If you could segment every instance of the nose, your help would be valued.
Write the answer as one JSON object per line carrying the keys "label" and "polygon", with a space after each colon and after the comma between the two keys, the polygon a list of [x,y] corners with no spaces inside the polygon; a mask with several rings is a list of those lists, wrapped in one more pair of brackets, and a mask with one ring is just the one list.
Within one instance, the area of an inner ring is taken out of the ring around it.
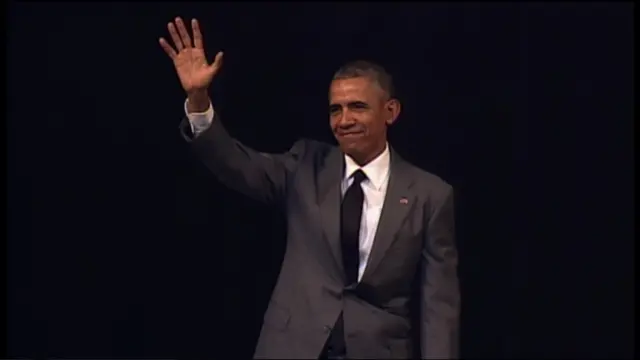
{"label": "nose", "polygon": [[355,123],[355,121],[348,111],[343,111],[339,117],[337,122],[339,127],[343,128],[347,128],[353,126]]}

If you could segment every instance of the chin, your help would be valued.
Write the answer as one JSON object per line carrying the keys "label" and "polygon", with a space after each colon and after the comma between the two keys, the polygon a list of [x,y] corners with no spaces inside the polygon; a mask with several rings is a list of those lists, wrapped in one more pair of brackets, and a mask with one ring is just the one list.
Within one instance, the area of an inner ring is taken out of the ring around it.
{"label": "chin", "polygon": [[364,151],[363,147],[356,143],[341,143],[340,146],[341,150],[346,154],[352,157],[357,157],[363,153]]}

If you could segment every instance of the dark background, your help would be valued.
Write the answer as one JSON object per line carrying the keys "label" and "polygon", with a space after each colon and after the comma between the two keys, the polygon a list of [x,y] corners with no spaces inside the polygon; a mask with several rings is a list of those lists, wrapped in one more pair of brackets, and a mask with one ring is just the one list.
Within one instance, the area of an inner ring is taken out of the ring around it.
{"label": "dark background", "polygon": [[333,142],[328,126],[327,95],[330,76],[345,61],[362,58],[381,62],[395,76],[404,110],[391,135],[391,142],[407,160],[444,178],[456,188],[463,297],[463,357],[631,358],[633,347],[633,16],[631,3],[366,4],[134,3],[10,3],[8,20],[8,345],[6,357],[111,358],[215,358],[230,355],[251,357],[269,294],[279,269],[285,236],[282,215],[223,188],[191,155],[178,133],[185,98],[171,63],[156,41],[167,34],[166,23],[176,16],[200,18],[209,57],[224,49],[226,65],[212,87],[212,98],[231,133],[250,146],[263,151],[284,151],[300,136]]}

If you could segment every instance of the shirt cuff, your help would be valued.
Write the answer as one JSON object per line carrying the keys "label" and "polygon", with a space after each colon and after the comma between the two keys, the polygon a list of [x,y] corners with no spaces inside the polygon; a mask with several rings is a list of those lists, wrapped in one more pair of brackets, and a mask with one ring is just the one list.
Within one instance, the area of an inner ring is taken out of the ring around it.
{"label": "shirt cuff", "polygon": [[188,99],[184,102],[184,109],[186,116],[189,121],[194,137],[198,135],[208,129],[212,122],[215,114],[214,110],[211,104],[210,104],[208,109],[204,112],[195,112],[189,113],[187,109]]}

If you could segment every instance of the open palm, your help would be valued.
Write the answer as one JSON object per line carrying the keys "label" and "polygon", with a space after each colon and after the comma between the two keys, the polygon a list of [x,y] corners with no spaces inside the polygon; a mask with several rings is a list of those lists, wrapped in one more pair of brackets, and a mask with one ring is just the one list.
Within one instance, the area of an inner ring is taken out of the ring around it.
{"label": "open palm", "polygon": [[221,68],[222,62],[222,51],[217,54],[213,63],[209,64],[206,57],[199,25],[196,19],[192,19],[193,44],[182,19],[177,17],[175,23],[169,23],[168,28],[170,35],[175,46],[175,50],[163,37],[159,39],[160,44],[167,54],[172,60],[176,69],[177,74],[184,89],[188,93],[207,89],[213,78]]}

